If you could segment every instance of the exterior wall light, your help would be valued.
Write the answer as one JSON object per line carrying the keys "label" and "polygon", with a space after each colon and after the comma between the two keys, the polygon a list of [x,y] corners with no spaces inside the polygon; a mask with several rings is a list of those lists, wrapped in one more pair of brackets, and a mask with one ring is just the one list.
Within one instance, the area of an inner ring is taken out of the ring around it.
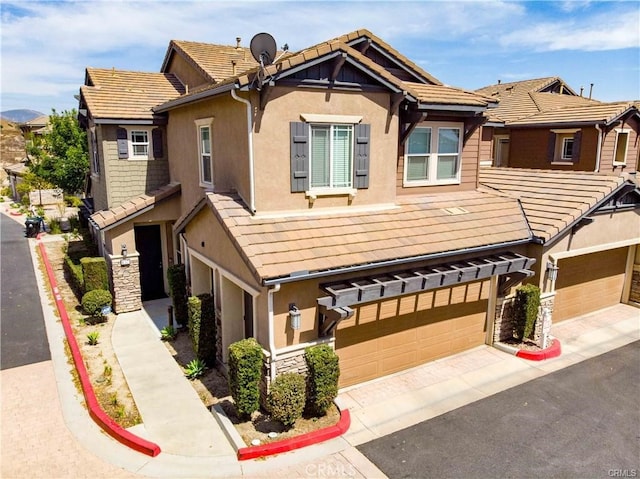
{"label": "exterior wall light", "polygon": [[559,269],[559,267],[558,266],[551,262],[547,262],[546,273],[547,271],[548,279],[552,282],[556,282]]}
{"label": "exterior wall light", "polygon": [[121,254],[120,265],[123,266],[129,266],[130,264],[130,259],[126,256],[128,256],[127,246],[124,242],[121,246]]}
{"label": "exterior wall light", "polygon": [[301,312],[297,307],[295,303],[289,303],[289,313],[290,325],[293,330],[297,330],[300,329],[301,321]]}

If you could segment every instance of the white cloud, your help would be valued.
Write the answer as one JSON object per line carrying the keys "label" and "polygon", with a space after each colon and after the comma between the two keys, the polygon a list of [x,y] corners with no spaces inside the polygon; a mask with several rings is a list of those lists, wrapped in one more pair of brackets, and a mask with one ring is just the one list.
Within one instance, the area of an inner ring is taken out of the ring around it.
{"label": "white cloud", "polygon": [[572,18],[563,21],[539,23],[513,31],[500,37],[500,44],[506,48],[529,48],[539,51],[573,50],[592,51],[601,51],[640,47],[640,16],[637,11],[624,13],[613,9],[610,13],[602,14],[583,20]]}

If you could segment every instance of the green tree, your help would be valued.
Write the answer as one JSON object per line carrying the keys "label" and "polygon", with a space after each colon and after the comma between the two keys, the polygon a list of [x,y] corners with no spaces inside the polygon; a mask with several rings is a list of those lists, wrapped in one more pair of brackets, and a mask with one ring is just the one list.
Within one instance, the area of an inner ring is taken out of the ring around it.
{"label": "green tree", "polygon": [[49,128],[41,137],[40,141],[34,142],[33,147],[29,149],[31,171],[45,180],[58,186],[66,192],[73,194],[82,191],[89,166],[87,140],[85,131],[81,128],[77,120],[77,111],[74,109],[58,114],[54,108],[49,118]]}

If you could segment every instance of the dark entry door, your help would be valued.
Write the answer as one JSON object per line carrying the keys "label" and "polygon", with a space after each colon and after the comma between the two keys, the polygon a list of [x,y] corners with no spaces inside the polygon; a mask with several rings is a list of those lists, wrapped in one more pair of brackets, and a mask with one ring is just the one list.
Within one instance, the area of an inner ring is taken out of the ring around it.
{"label": "dark entry door", "polygon": [[142,301],[144,301],[166,297],[164,289],[161,238],[161,231],[159,225],[150,225],[146,226],[134,226],[135,235],[136,249],[140,255],[139,262],[141,286]]}

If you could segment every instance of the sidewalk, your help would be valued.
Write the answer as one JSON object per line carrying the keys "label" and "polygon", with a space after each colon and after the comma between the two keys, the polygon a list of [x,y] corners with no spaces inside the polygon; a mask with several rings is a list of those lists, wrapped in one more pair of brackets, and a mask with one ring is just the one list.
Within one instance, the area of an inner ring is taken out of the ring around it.
{"label": "sidewalk", "polygon": [[[201,401],[159,337],[156,324],[166,324],[166,308],[163,302],[146,302],[142,311],[118,315],[112,337],[113,345],[143,420],[132,432],[159,444],[163,452],[152,458],[130,450],[99,430],[89,417],[72,382],[62,342],[63,332],[48,299],[40,269],[35,266],[64,421],[76,440],[101,460],[135,474],[151,477],[328,477],[372,478],[385,476],[359,452],[355,446],[431,418],[485,397],[640,339],[640,309],[625,305],[618,305],[596,313],[561,323],[552,328],[552,334],[562,342],[562,353],[560,357],[539,362],[527,361],[486,345],[400,373],[341,391],[338,398],[339,406],[350,409],[352,424],[346,434],[330,441],[265,459],[239,462],[221,427]],[[87,464],[84,474],[91,470],[92,464]],[[30,458],[25,454],[25,467]]]}

